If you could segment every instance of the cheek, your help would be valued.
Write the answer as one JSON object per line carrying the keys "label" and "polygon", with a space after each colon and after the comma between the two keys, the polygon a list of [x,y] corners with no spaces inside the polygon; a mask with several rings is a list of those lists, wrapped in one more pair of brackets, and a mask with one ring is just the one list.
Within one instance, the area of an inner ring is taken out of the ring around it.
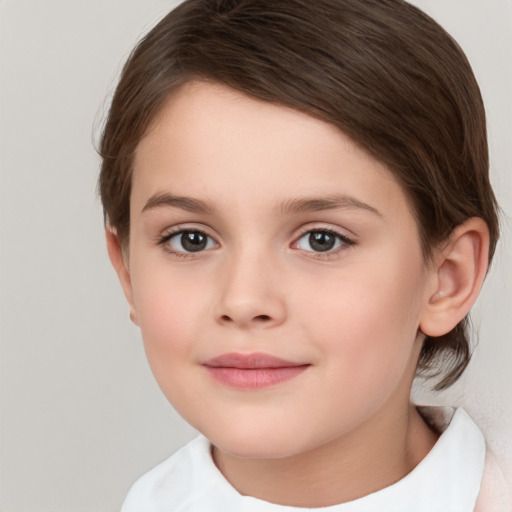
{"label": "cheek", "polygon": [[316,297],[309,295],[307,307],[302,311],[303,327],[318,344],[320,349],[332,364],[333,372],[336,367],[347,376],[347,380],[363,388],[367,385],[396,381],[414,361],[410,362],[416,341],[422,302],[422,267],[408,269],[403,266],[387,267],[372,266],[368,264],[332,280],[317,288]]}
{"label": "cheek", "polygon": [[189,282],[162,272],[153,272],[147,269],[139,276],[135,275],[133,280],[135,307],[136,313],[149,363],[156,378],[166,395],[172,387],[172,383],[180,378],[180,372],[186,370],[185,362],[189,364],[193,356],[194,342],[201,327],[201,319],[205,317],[204,310],[207,305],[205,294],[198,294],[193,282]]}

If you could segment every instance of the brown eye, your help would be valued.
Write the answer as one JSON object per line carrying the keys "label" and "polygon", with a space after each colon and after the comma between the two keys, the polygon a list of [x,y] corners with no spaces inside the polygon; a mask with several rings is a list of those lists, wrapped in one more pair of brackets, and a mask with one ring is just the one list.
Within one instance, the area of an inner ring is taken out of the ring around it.
{"label": "brown eye", "polygon": [[173,234],[167,237],[164,243],[170,246],[170,250],[177,253],[194,253],[210,249],[216,246],[214,240],[206,234],[199,231],[191,231],[182,231]]}
{"label": "brown eye", "polygon": [[323,252],[331,250],[335,247],[336,241],[336,237],[330,233],[326,232],[311,232],[309,235],[308,242],[310,246],[314,251],[319,252]]}
{"label": "brown eye", "polygon": [[185,232],[181,234],[180,241],[182,246],[186,251],[191,252],[197,252],[205,249],[207,245],[208,238],[204,234],[197,232]]}
{"label": "brown eye", "polygon": [[327,230],[311,230],[304,234],[295,244],[296,248],[306,251],[320,253],[326,253],[341,248],[346,245],[352,245],[353,243],[350,239],[338,233]]}

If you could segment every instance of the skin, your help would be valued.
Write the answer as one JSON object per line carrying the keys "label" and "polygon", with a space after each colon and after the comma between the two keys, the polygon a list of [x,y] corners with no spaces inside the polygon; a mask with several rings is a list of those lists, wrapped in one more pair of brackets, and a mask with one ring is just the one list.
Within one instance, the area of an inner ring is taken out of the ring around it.
{"label": "skin", "polygon": [[[477,218],[459,230],[428,267],[422,256],[417,227],[404,192],[384,165],[370,156],[334,126],[300,112],[255,100],[221,85],[193,82],[174,92],[138,146],[135,157],[131,206],[130,245],[123,250],[113,231],[106,232],[110,255],[130,304],[132,320],[140,326],[149,363],[164,394],[183,417],[212,441],[215,464],[239,492],[284,505],[316,507],[349,501],[388,486],[405,476],[425,457],[437,438],[410,403],[410,391],[425,333],[447,332],[464,316],[477,295],[485,270],[485,227]],[[209,358],[232,352],[247,354],[262,352],[310,366],[296,378],[257,390],[235,389],[213,379],[203,365]],[[208,235],[206,249],[189,254],[181,243],[180,229]],[[320,253],[310,244],[309,233],[334,232],[334,249]]]}

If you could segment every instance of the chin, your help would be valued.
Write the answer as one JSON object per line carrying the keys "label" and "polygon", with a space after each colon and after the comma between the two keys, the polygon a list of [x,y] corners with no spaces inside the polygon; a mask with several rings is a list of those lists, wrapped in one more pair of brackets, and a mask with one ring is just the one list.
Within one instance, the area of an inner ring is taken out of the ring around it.
{"label": "chin", "polygon": [[212,441],[213,445],[220,450],[236,458],[251,459],[282,459],[290,457],[301,451],[294,447],[283,447],[282,443],[271,443],[270,446],[264,438],[258,440],[258,442],[247,442],[247,440],[240,442],[234,442],[230,440],[225,443],[216,443]]}
{"label": "chin", "polygon": [[204,432],[204,434],[212,443],[216,447],[220,450],[227,453],[232,456],[240,458],[269,459],[278,459],[292,456],[307,450],[306,443],[289,430],[284,432],[280,429],[270,425],[266,428],[260,425],[259,428],[226,428],[219,432]]}

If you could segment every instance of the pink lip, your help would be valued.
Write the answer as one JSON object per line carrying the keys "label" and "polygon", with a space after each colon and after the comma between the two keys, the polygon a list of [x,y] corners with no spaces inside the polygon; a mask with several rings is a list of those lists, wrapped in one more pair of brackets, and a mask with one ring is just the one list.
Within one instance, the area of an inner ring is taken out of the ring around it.
{"label": "pink lip", "polygon": [[245,389],[258,389],[278,384],[291,379],[299,375],[310,366],[309,364],[297,363],[261,353],[245,354],[231,353],[222,355],[206,361],[203,365],[214,379],[230,387]]}

